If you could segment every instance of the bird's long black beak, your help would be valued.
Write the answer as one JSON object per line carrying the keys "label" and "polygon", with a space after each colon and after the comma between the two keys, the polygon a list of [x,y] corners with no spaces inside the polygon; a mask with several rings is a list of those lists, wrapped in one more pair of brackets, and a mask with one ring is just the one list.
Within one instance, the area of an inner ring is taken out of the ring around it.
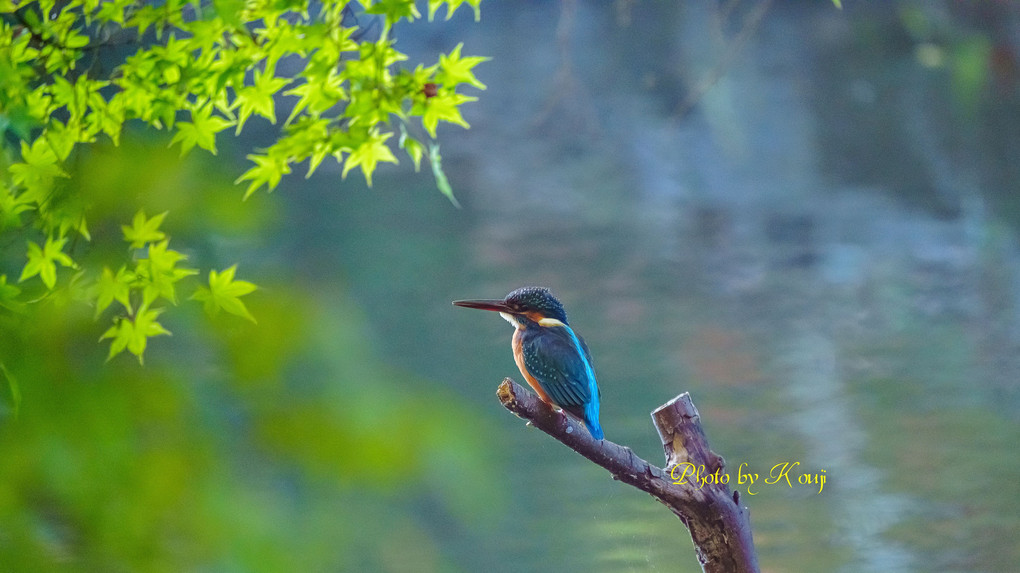
{"label": "bird's long black beak", "polygon": [[453,301],[453,305],[467,308],[471,308],[491,311],[512,313],[513,312],[502,299],[481,299],[477,300],[463,300]]}

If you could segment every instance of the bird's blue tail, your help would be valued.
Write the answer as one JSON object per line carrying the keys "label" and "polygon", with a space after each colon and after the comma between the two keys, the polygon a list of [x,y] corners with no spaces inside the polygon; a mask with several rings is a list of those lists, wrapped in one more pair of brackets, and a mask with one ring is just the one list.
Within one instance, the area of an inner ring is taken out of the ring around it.
{"label": "bird's blue tail", "polygon": [[598,393],[592,401],[585,405],[584,412],[584,422],[590,433],[594,439],[599,440],[604,439],[603,431],[599,423],[599,408]]}

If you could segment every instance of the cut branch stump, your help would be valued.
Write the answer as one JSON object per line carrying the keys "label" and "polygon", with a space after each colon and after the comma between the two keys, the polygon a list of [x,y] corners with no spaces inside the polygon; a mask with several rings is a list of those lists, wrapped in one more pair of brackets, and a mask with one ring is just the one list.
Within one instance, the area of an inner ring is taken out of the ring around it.
{"label": "cut branch stump", "polygon": [[653,411],[652,418],[663,445],[668,471],[651,464],[634,454],[631,449],[607,440],[595,440],[578,420],[546,403],[511,379],[506,377],[497,390],[497,395],[504,407],[591,461],[609,471],[612,477],[648,493],[677,515],[690,532],[699,562],[706,573],[759,573],[753,542],[748,509],[740,505],[739,494],[721,481],[725,460],[710,449],[700,422],[700,416],[688,393],[683,393]]}

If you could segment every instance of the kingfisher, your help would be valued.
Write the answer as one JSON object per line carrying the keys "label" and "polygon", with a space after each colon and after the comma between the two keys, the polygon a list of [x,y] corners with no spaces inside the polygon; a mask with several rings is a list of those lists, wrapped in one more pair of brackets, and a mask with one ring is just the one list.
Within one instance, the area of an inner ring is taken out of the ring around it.
{"label": "kingfisher", "polygon": [[600,394],[590,353],[583,339],[569,326],[564,308],[546,287],[524,287],[514,290],[502,299],[457,300],[452,303],[457,306],[497,312],[515,328],[512,341],[514,359],[523,377],[543,401],[568,412],[582,421],[593,438],[600,440],[604,437],[599,421]]}

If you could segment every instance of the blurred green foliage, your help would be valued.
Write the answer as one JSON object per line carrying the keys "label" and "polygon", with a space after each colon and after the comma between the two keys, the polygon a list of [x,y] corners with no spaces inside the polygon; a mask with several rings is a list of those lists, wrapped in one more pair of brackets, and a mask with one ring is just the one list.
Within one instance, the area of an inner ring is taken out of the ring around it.
{"label": "blurred green foliage", "polygon": [[[208,321],[196,307],[183,307],[166,321],[174,336],[149,351],[144,369],[129,361],[106,362],[106,350],[98,346],[93,309],[61,296],[49,296],[30,313],[0,312],[0,477],[0,571],[354,570],[419,571],[449,570],[435,538],[414,509],[421,499],[433,499],[449,519],[476,526],[500,506],[487,484],[494,464],[482,436],[492,431],[452,393],[410,373],[394,370],[367,343],[368,318],[337,287],[263,275],[247,306],[260,323],[214,318],[209,329],[197,326]],[[195,247],[188,253],[197,261],[219,261],[224,242],[271,232],[278,208],[268,201],[237,207],[236,189],[208,158],[196,156],[179,163],[172,149],[128,135],[131,144],[121,148],[99,147],[83,156],[70,176],[96,204],[110,206],[104,217],[96,212],[95,227],[115,234],[120,218],[135,209],[134,200],[161,210],[187,204],[198,216],[178,222],[168,218],[161,229]],[[81,264],[99,264],[120,254],[116,241],[93,241]],[[127,187],[134,191],[130,202],[103,195]],[[109,186],[86,182],[100,167]]]}
{"label": "blurred green foliage", "polygon": [[[0,306],[25,311],[49,297],[67,297],[96,308],[97,317],[113,307],[102,339],[110,339],[109,358],[127,349],[141,360],[150,338],[171,332],[163,325],[164,312],[177,304],[178,282],[198,273],[160,228],[168,214],[141,204],[122,233],[129,246],[118,259],[99,266],[82,264],[83,244],[93,241],[97,215],[103,213],[68,176],[83,148],[107,141],[119,145],[127,121],[169,131],[182,156],[197,147],[217,154],[217,135],[232,126],[238,135],[254,116],[276,125],[281,99],[297,99],[274,142],[247,156],[254,164],[235,180],[247,183],[244,198],[262,188],[273,190],[294,165],[308,161],[308,176],[329,156],[342,165],[342,177],[359,168],[369,184],[379,163],[397,163],[392,136],[400,130],[399,145],[417,165],[427,153],[440,191],[453,200],[435,143],[425,146],[409,133],[434,140],[439,121],[467,127],[459,106],[477,99],[457,92],[461,85],[484,89],[471,70],[487,58],[461,56],[461,44],[430,66],[399,67],[408,58],[394,46],[393,25],[422,18],[413,0],[298,2],[168,0],[157,3],[81,0],[0,0],[0,239]],[[209,269],[207,286],[190,288],[211,316],[221,310],[254,321],[240,298],[254,291],[254,284],[235,278],[235,265],[223,270]],[[448,19],[465,2],[474,8],[477,20],[479,0],[428,0],[428,18],[445,5]],[[381,22],[378,37],[373,38],[358,18]]]}

